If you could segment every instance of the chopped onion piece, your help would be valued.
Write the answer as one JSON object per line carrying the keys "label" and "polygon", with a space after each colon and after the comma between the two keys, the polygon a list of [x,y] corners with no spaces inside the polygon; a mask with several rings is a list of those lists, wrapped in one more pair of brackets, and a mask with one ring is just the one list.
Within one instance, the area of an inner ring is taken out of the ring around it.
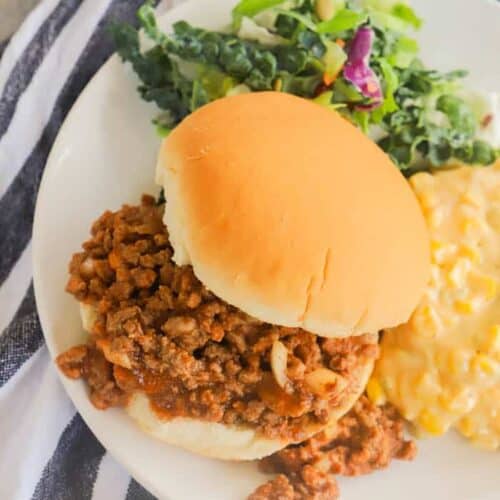
{"label": "chopped onion piece", "polygon": [[281,341],[277,340],[273,343],[271,351],[271,366],[274,377],[279,386],[284,389],[288,383],[287,368],[287,363],[288,353],[287,349]]}
{"label": "chopped onion piece", "polygon": [[106,360],[113,364],[118,365],[122,367],[130,370],[132,367],[131,362],[129,358],[125,353],[119,352],[114,351],[111,346],[111,341],[107,339],[99,339],[96,343],[98,348],[102,351]]}
{"label": "chopped onion piece", "polygon": [[305,381],[311,390],[313,392],[319,396],[326,397],[330,397],[338,394],[346,388],[347,384],[346,380],[340,375],[331,370],[324,368],[319,368],[310,373],[305,376]]}

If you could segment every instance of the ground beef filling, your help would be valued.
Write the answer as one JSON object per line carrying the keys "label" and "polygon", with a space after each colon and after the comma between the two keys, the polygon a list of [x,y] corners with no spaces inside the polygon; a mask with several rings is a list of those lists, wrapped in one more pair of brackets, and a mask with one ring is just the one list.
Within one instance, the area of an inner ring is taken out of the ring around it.
{"label": "ground beef filling", "polygon": [[338,474],[350,476],[362,475],[388,466],[392,459],[412,460],[417,452],[414,441],[406,441],[404,437],[404,422],[392,406],[376,407],[364,395],[355,405],[352,410],[335,425],[299,445],[293,445],[261,461],[260,466],[263,471],[269,473],[279,473],[277,477],[257,489],[247,500],[333,500],[340,496],[334,475]]}
{"label": "ground beef filling", "polygon": [[[144,196],[141,206],[125,206],[116,213],[106,212],[93,225],[90,239],[83,244],[83,251],[74,255],[70,264],[70,277],[66,290],[98,313],[86,346],[73,347],[56,360],[65,374],[73,378],[84,377],[90,388],[90,397],[95,406],[102,409],[125,404],[128,395],[139,390],[148,394],[153,408],[163,417],[187,416],[226,424],[249,425],[268,437],[303,439],[307,424],[327,423],[331,409],[342,402],[350,392],[357,390],[357,371],[378,354],[371,335],[338,340],[322,339],[301,329],[283,328],[260,322],[214,296],[194,275],[191,266],[178,267],[172,260],[173,253],[162,218],[163,208],[155,205],[153,198]],[[271,352],[277,341],[287,352],[285,378],[276,377],[271,366]],[[326,367],[336,378],[333,383],[320,383]]]}

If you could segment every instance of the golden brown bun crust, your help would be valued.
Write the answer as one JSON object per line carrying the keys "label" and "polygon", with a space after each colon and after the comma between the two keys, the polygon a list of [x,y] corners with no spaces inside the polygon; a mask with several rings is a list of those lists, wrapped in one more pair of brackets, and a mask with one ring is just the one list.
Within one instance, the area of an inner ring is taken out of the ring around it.
{"label": "golden brown bun crust", "polygon": [[157,181],[165,187],[167,202],[165,219],[175,251],[174,259],[179,264],[191,263],[198,278],[218,296],[256,318],[274,324],[303,328],[319,335],[337,337],[376,331],[405,322],[416,307],[429,275],[429,243],[425,223],[416,199],[407,182],[383,151],[342,117],[311,102],[284,93],[262,92],[224,98],[203,107],[185,119],[162,144],[157,171]]}

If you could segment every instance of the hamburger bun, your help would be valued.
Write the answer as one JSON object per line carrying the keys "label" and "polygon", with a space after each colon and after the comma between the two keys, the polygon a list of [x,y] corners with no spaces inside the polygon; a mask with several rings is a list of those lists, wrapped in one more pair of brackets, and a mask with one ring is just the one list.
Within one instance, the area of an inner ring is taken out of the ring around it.
{"label": "hamburger bun", "polygon": [[416,199],[406,180],[381,149],[340,115],[309,101],[283,93],[261,92],[224,98],[202,107],[184,120],[162,144],[157,167],[157,182],[164,187],[167,200],[165,218],[177,265],[191,264],[198,279],[220,298],[262,321],[277,325],[301,328],[325,337],[342,337],[377,331],[404,323],[417,305],[427,281],[430,263],[428,236],[424,219]]}
{"label": "hamburger bun", "polygon": [[[255,460],[272,454],[293,443],[289,440],[272,439],[264,437],[258,434],[252,428],[233,426],[188,418],[162,419],[152,408],[148,398],[143,392],[136,392],[129,399],[126,408],[128,414],[142,430],[155,438],[171,445],[179,447],[200,455],[225,460]],[[330,420],[328,425],[339,419],[351,409],[354,404],[360,397],[373,370],[374,364],[371,360],[360,367],[353,375],[355,382],[342,400],[330,414]],[[92,326],[99,316],[94,307],[88,304],[80,303],[80,312],[83,328],[91,334]],[[308,429],[304,429],[305,440],[323,429],[325,425],[311,425]],[[373,344],[378,343],[378,335],[373,335]]]}

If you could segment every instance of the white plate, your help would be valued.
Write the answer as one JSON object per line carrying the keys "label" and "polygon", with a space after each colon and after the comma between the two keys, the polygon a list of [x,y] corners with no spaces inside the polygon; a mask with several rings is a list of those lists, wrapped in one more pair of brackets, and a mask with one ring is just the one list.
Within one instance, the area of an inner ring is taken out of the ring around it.
{"label": "white plate", "polygon": [[[70,256],[88,236],[90,224],[107,208],[117,209],[123,202],[136,203],[143,192],[158,193],[152,181],[158,142],[150,122],[156,110],[141,101],[135,91],[137,82],[132,72],[113,57],[99,72],[79,98],[61,130],[48,161],[39,195],[34,226],[34,275],[37,304],[48,347],[54,356],[84,339],[76,303],[64,290]],[[98,411],[89,403],[83,383],[61,378],[69,395],[91,429],[111,454],[128,469],[133,476],[158,497],[174,500],[204,499],[223,500],[243,500],[266,476],[260,475],[253,464],[232,464],[201,458],[152,440],[137,429],[120,410]],[[342,498],[356,500],[378,497],[388,500],[415,499],[493,500],[500,497],[500,455],[476,451],[455,435],[420,443],[418,459],[412,464],[394,462],[388,470],[357,479],[341,479]],[[448,69],[462,67],[473,70],[473,78],[480,87],[500,91],[500,63],[498,57],[500,46],[500,11],[495,3],[482,0],[414,0],[415,6],[426,22],[421,39],[426,61],[438,68]],[[227,22],[234,0],[199,0],[188,2],[163,17],[162,24],[166,29],[175,21],[182,19],[210,28],[219,28]]]}

